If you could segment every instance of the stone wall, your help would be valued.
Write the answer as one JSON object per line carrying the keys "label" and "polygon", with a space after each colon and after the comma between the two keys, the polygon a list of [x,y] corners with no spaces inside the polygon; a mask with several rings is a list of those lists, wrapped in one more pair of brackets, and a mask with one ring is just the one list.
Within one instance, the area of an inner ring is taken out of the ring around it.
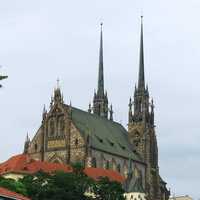
{"label": "stone wall", "polygon": [[91,154],[91,167],[93,164],[92,160],[96,159],[96,167],[107,169],[108,169],[107,163],[109,163],[109,169],[116,171],[117,171],[122,175],[126,177],[127,177],[129,170],[130,166],[131,168],[131,173],[132,171],[135,176],[134,171],[135,169],[139,170],[143,178],[142,177],[143,183],[144,188],[145,186],[145,169],[144,164],[135,161],[131,161],[131,164],[130,162],[127,158],[123,158],[119,156],[117,156],[107,153],[92,149]]}
{"label": "stone wall", "polygon": [[85,147],[86,149],[85,145],[85,141],[83,136],[75,126],[72,122],[71,124],[70,133],[70,162],[83,162],[84,164],[85,154],[86,154]]}

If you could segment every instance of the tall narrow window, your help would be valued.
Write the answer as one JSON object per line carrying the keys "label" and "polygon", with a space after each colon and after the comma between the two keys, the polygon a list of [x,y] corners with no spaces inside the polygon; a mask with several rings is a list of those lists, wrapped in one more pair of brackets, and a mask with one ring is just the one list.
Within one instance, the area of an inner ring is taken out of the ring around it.
{"label": "tall narrow window", "polygon": [[58,135],[60,135],[60,136],[64,135],[65,129],[65,124],[64,117],[61,117],[59,120],[59,124]]}
{"label": "tall narrow window", "polygon": [[119,163],[117,166],[117,170],[120,174],[121,170],[121,167]]}
{"label": "tall narrow window", "polygon": [[52,136],[50,137],[54,136],[55,132],[55,127],[53,119],[50,120],[49,129],[49,136]]}
{"label": "tall narrow window", "polygon": [[112,159],[112,168],[115,172],[117,168],[115,159]]}
{"label": "tall narrow window", "polygon": [[110,168],[110,164],[108,160],[106,162],[106,169],[109,169]]}
{"label": "tall narrow window", "polygon": [[124,175],[126,179],[128,176],[128,168],[125,162],[124,167],[123,171],[124,169]]}

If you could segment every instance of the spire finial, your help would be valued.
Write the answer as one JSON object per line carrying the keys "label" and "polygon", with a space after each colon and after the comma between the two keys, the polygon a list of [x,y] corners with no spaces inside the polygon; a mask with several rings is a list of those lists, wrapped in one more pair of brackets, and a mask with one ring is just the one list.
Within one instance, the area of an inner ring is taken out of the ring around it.
{"label": "spire finial", "polygon": [[100,23],[101,29],[102,31],[103,23],[103,22]]}
{"label": "spire finial", "polygon": [[42,118],[43,122],[44,121],[46,117],[47,113],[46,107],[44,103],[43,109]]}
{"label": "spire finial", "polygon": [[27,130],[26,141],[26,142],[30,140],[29,138],[29,134]]}
{"label": "spire finial", "polygon": [[60,79],[58,77],[57,79],[57,90],[59,87],[60,83]]}

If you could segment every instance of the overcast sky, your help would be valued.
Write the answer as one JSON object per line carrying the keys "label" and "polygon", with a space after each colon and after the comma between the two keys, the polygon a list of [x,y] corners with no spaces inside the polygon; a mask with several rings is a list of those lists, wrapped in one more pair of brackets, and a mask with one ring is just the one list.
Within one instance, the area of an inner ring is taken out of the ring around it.
{"label": "overcast sky", "polygon": [[160,173],[171,189],[172,194],[181,195],[189,194],[196,199],[200,198],[200,156],[200,113],[200,86],[199,82],[200,66],[200,28],[199,24],[200,12],[200,0],[116,0],[86,0],[82,1],[56,0],[0,0],[0,63],[3,67],[0,72],[9,75],[9,79],[3,81],[4,88],[0,90],[1,101],[0,105],[1,113],[0,117],[1,127],[0,161],[4,161],[11,156],[22,152],[25,138],[27,131],[32,137],[40,125],[43,105],[49,106],[50,97],[56,84],[56,80],[59,76],[66,103],[71,100],[73,105],[86,110],[93,97],[93,92],[97,84],[98,57],[100,22],[103,21],[104,43],[104,56],[105,86],[108,92],[109,101],[113,103],[115,119],[126,126],[127,122],[129,97],[133,96],[134,86],[137,80],[139,51],[140,17],[142,12],[144,16],[144,32],[146,80],[149,86],[150,94],[154,99],[156,108],[155,113],[159,151]]}

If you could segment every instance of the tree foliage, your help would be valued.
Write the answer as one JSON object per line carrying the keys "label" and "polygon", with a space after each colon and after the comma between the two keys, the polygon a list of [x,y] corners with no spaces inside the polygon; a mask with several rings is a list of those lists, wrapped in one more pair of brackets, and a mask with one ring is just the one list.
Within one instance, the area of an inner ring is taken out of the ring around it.
{"label": "tree foliage", "polygon": [[123,197],[124,191],[122,187],[121,184],[115,181],[110,181],[107,177],[102,177],[98,182],[97,181],[93,190],[97,200],[125,200],[124,195]]}
{"label": "tree foliage", "polygon": [[3,187],[15,192],[19,193],[26,196],[27,194],[27,190],[25,185],[19,181],[16,181],[12,179],[8,179],[1,177],[0,178],[0,187]]}
{"label": "tree foliage", "polygon": [[[10,179],[0,178],[0,186],[4,187],[16,192],[20,193],[29,197],[33,200],[89,200],[93,199],[102,200],[124,200],[123,194],[124,192],[120,183],[109,181],[109,178],[102,178],[98,181],[95,181],[87,176],[83,173],[83,169],[80,164],[75,164],[73,172],[69,173],[60,172],[56,172],[50,175],[41,171],[33,175],[28,175],[21,179],[17,181]],[[88,196],[84,194],[88,191],[92,191],[93,195]]]}

